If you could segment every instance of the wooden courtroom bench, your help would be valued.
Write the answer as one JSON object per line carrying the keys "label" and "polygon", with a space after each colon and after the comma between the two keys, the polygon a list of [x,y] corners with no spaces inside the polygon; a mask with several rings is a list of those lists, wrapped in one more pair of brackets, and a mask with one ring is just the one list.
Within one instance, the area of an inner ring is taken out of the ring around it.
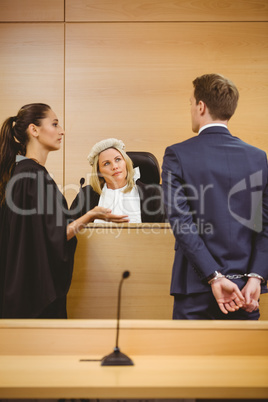
{"label": "wooden courtroom bench", "polygon": [[140,399],[209,398],[213,400],[224,398],[241,398],[264,399],[268,397],[268,323],[264,321],[241,321],[149,320],[122,320],[120,327],[119,345],[122,352],[128,355],[134,362],[134,366],[101,366],[101,359],[112,351],[115,345],[116,320],[71,320],[0,320],[0,398],[86,398],[115,399],[119,398]]}

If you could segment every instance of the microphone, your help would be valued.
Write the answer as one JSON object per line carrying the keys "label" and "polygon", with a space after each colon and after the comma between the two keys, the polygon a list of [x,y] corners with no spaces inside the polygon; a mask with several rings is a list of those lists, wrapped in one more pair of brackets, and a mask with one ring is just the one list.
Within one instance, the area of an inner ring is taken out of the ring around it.
{"label": "microphone", "polygon": [[124,279],[128,278],[130,276],[130,272],[128,271],[124,271],[121,280],[119,284],[118,295],[117,317],[117,323],[116,340],[116,344],[113,352],[107,356],[103,357],[101,364],[103,366],[113,366],[130,365],[134,365],[133,361],[126,355],[120,351],[118,344],[119,338],[119,330],[120,314],[121,294],[121,290]]}
{"label": "microphone", "polygon": [[85,180],[83,177],[80,179],[80,185],[82,189],[83,184],[84,186]]}

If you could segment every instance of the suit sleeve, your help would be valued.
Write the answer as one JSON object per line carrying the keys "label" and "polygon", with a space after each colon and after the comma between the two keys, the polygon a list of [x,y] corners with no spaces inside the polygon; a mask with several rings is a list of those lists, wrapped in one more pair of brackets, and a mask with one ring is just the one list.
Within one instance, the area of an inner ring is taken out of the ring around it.
{"label": "suit sleeve", "polygon": [[249,272],[260,274],[267,282],[268,278],[268,174],[267,159],[266,161],[266,167],[263,179],[265,183],[264,188],[262,200],[262,210],[261,231],[257,233],[254,246],[253,251],[250,268]]}
{"label": "suit sleeve", "polygon": [[182,168],[178,157],[175,153],[172,147],[168,147],[165,152],[162,169],[162,183],[164,194],[164,200],[166,212],[176,240],[179,244],[183,252],[195,270],[199,273],[200,277],[204,279],[210,275],[215,271],[220,271],[220,267],[215,260],[206,246],[201,236],[199,235],[197,227],[193,220],[193,218],[187,198],[183,177]]}

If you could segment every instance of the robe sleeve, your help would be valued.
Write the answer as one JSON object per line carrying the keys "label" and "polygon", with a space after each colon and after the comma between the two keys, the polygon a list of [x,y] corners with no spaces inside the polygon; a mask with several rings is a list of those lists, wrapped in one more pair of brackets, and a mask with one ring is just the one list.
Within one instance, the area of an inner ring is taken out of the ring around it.
{"label": "robe sleeve", "polygon": [[97,206],[99,201],[100,195],[94,191],[92,187],[89,185],[85,185],[87,186],[81,187],[79,192],[73,201],[70,208],[69,215],[69,219],[73,221],[77,219],[88,212],[90,210]]}

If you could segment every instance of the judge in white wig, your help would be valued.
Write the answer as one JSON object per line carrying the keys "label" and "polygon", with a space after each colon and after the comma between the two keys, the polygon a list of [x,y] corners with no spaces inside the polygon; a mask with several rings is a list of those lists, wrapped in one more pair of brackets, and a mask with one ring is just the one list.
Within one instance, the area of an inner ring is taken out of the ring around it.
{"label": "judge in white wig", "polygon": [[[126,216],[126,220],[130,223],[153,222],[165,222],[165,217],[161,187],[155,184],[144,184],[139,179],[140,177],[139,168],[134,169],[132,161],[126,153],[123,141],[113,138],[109,138],[96,143],[91,150],[88,156],[88,161],[92,167],[92,171],[90,175],[90,184],[81,188],[71,206],[72,216],[75,219],[98,205],[110,209],[112,214]],[[93,222],[104,222],[98,219]]]}

